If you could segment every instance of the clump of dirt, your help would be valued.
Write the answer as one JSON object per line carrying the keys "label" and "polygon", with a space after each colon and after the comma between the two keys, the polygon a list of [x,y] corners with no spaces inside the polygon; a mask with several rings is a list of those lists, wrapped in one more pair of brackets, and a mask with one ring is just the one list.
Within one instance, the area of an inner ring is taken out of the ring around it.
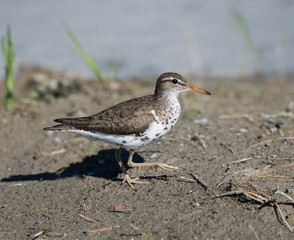
{"label": "clump of dirt", "polygon": [[[102,86],[96,81],[37,68],[22,71],[16,82],[18,97],[13,109],[5,110],[1,98],[0,173],[0,239],[98,239],[293,239],[294,217],[293,199],[294,195],[294,91],[293,78],[283,80],[252,78],[235,81],[225,80],[198,82],[188,79],[189,83],[210,91],[213,95],[209,96],[187,93],[181,94],[182,112],[181,117],[173,130],[159,141],[141,148],[134,156],[134,162],[161,162],[179,167],[177,172],[165,172],[159,169],[142,168],[140,172],[141,180],[150,182],[145,185],[135,185],[137,191],[133,191],[127,184],[121,184],[122,176],[121,171],[114,157],[116,147],[103,142],[89,142],[84,138],[67,133],[51,133],[42,131],[43,127],[52,125],[54,119],[68,115],[81,116],[96,113],[111,105],[131,98],[154,93],[155,78],[133,79]],[[58,98],[50,98],[50,102],[33,100],[30,96],[31,89],[25,88],[32,74],[41,73],[50,78],[57,75],[77,82],[83,90]],[[128,174],[135,176],[136,170],[129,167]],[[129,154],[124,150],[122,157],[125,162]]]}

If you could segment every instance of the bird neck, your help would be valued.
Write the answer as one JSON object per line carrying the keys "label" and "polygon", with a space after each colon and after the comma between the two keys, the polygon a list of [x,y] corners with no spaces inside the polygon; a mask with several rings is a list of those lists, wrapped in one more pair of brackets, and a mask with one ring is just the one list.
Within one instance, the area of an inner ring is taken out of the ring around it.
{"label": "bird neck", "polygon": [[174,103],[179,103],[178,98],[179,92],[171,91],[159,91],[161,92],[156,92],[154,95],[154,96],[156,99],[158,101],[162,103],[167,103],[165,104]]}

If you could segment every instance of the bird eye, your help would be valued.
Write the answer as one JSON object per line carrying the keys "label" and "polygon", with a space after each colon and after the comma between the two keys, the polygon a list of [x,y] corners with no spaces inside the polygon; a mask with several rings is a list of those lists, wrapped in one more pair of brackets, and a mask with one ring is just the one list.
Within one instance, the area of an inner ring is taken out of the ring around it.
{"label": "bird eye", "polygon": [[175,84],[179,83],[178,82],[178,80],[174,78],[173,80],[172,78],[172,83]]}

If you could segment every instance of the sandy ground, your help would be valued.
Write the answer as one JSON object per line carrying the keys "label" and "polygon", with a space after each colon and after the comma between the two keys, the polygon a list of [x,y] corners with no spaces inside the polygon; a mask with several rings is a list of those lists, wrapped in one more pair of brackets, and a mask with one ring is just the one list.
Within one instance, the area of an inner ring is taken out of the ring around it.
{"label": "sandy ground", "polygon": [[[294,188],[294,82],[292,78],[281,80],[256,78],[233,81],[222,80],[201,82],[188,81],[192,84],[212,92],[211,96],[188,93],[181,94],[182,112],[181,117],[174,129],[159,141],[141,148],[135,155],[134,161],[161,162],[180,167],[177,172],[166,172],[159,169],[145,168],[140,171],[141,180],[151,182],[146,185],[135,185],[137,191],[133,191],[127,184],[121,184],[122,176],[121,171],[114,157],[116,147],[103,142],[91,142],[81,137],[67,133],[50,133],[42,131],[42,127],[52,125],[55,118],[67,116],[79,116],[95,113],[109,106],[127,99],[153,93],[155,80],[141,79],[126,80],[103,87],[99,82],[86,79],[79,79],[84,91],[64,97],[52,98],[47,101],[31,100],[28,96],[32,90],[26,87],[27,83],[37,71],[41,72],[41,78],[51,78],[55,74],[36,69],[21,74],[16,83],[18,93],[15,107],[8,111],[3,108],[3,98],[0,103],[0,161],[1,165],[0,174],[0,239],[265,239],[293,239],[294,223],[294,210],[293,206]],[[128,167],[128,173],[134,177],[136,170]],[[128,153],[123,151],[123,160],[127,160]]]}

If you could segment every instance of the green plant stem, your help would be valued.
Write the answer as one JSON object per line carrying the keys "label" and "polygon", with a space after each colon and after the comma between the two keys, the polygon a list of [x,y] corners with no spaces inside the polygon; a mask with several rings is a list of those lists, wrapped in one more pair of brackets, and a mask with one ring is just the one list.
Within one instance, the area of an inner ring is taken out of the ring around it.
{"label": "green plant stem", "polygon": [[84,62],[90,69],[99,80],[104,84],[105,82],[100,69],[98,65],[94,59],[86,52],[79,41],[76,36],[70,28],[65,22],[62,22],[62,24],[69,37],[69,38],[71,41],[71,45],[77,54]]}
{"label": "green plant stem", "polygon": [[8,24],[7,31],[7,36],[2,38],[2,48],[4,61],[5,67],[5,104],[6,108],[10,108],[13,104],[14,91],[13,82],[14,62],[14,55],[12,41],[10,27]]}

